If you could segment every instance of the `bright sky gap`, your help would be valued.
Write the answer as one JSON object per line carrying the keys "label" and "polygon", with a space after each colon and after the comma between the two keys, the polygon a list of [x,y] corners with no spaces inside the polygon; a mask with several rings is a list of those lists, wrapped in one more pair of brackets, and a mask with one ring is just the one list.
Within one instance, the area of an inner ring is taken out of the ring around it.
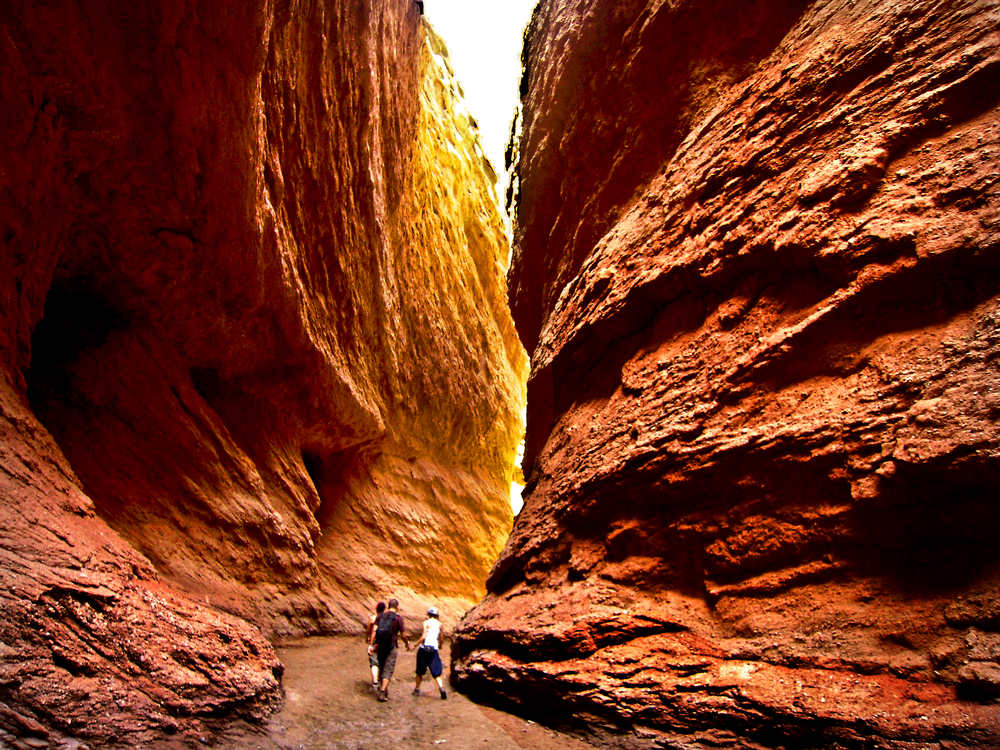
{"label": "bright sky gap", "polygon": [[[520,59],[524,29],[538,0],[425,0],[425,15],[447,46],[452,66],[465,94],[466,105],[479,126],[483,149],[493,166],[498,178],[498,194],[502,195],[506,185],[504,154],[519,96],[518,91],[521,73]],[[520,494],[523,486],[515,482],[511,488],[511,506],[516,515],[524,504]],[[517,458],[519,464],[523,456],[523,445]]]}
{"label": "bright sky gap", "polygon": [[514,111],[518,101],[518,89],[521,71],[520,59],[523,31],[538,0],[425,0],[425,15],[447,46],[455,73],[464,91],[468,109],[479,125],[483,147],[497,174],[500,191],[505,188],[504,155]]}

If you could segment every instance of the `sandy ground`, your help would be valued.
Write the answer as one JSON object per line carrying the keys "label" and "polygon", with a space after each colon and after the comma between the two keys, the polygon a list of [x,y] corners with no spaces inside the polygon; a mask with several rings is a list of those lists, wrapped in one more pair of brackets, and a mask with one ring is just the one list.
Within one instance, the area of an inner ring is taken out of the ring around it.
{"label": "sandy ground", "polygon": [[593,746],[512,715],[475,704],[447,686],[447,666],[450,660],[447,647],[442,651],[448,700],[440,699],[436,685],[425,676],[420,697],[411,694],[414,685],[415,651],[407,652],[401,647],[388,702],[379,703],[371,691],[365,646],[359,638],[333,637],[308,639],[287,644],[277,649],[286,669],[283,680],[286,696],[285,707],[262,728],[243,725],[228,729],[215,747],[252,750],[309,750],[316,749],[363,750],[380,746],[416,748],[513,750],[544,748],[548,750],[592,750]]}

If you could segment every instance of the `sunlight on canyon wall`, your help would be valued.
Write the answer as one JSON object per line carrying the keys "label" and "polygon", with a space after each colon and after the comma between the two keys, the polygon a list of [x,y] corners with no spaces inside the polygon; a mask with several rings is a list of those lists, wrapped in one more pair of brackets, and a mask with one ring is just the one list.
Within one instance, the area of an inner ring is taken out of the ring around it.
{"label": "sunlight on canyon wall", "polygon": [[508,246],[474,127],[460,105],[444,48],[410,3],[372,1],[346,4],[151,3],[122,12],[111,3],[8,3],[0,13],[3,156],[0,327],[0,515],[0,743],[14,736],[140,745],[167,732],[195,738],[224,716],[262,717],[276,704],[281,668],[264,636],[358,629],[375,600],[396,594],[412,614],[435,602],[448,625],[483,593],[483,581],[511,526],[509,491],[522,417],[527,362],[507,311],[504,275]]}

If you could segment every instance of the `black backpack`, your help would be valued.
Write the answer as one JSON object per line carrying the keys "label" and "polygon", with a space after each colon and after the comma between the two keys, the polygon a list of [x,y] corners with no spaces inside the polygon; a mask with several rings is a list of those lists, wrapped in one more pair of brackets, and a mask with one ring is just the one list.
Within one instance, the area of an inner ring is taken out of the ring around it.
{"label": "black backpack", "polygon": [[386,611],[379,617],[376,628],[375,636],[375,640],[378,645],[384,647],[390,645],[395,634],[395,629],[396,615],[394,612]]}

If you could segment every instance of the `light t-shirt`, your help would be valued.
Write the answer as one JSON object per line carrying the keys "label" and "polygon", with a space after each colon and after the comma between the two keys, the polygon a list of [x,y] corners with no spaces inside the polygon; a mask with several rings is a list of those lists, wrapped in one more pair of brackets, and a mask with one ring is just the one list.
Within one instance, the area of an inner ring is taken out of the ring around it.
{"label": "light t-shirt", "polygon": [[439,620],[435,618],[428,618],[424,623],[425,633],[423,642],[425,646],[430,646],[435,648],[439,648],[439,641],[441,628],[441,624]]}

